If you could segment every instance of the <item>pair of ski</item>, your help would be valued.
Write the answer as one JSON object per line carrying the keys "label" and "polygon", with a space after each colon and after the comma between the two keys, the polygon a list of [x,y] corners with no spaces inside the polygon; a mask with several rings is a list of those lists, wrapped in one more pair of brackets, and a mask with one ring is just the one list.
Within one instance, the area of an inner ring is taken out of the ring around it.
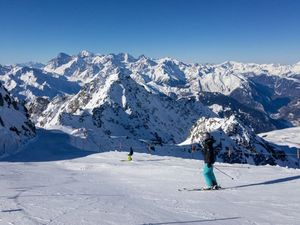
{"label": "pair of ski", "polygon": [[225,188],[220,187],[217,189],[208,188],[204,187],[200,187],[202,188],[181,188],[177,190],[180,191],[215,191],[224,190]]}

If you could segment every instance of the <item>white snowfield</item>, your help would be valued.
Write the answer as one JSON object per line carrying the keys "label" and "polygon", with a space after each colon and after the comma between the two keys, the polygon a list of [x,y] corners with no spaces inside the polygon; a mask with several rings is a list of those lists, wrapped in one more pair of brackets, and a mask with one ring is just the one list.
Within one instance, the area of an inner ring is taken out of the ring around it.
{"label": "white snowfield", "polygon": [[236,179],[232,180],[216,170],[216,175],[219,182],[226,189],[217,191],[177,191],[182,188],[200,188],[204,183],[201,172],[203,161],[140,153],[134,153],[132,162],[122,161],[127,159],[127,152],[119,152],[115,151],[91,154],[78,150],[68,144],[69,135],[56,131],[46,131],[40,130],[36,139],[27,145],[27,149],[17,155],[0,162],[0,225],[7,225],[104,225],[155,225],[182,224],[191,225],[202,224],[243,225],[272,224],[297,225],[300,221],[299,213],[300,205],[300,170],[269,166],[256,166],[216,163],[216,167]]}
{"label": "white snowfield", "polygon": [[294,127],[292,128],[283,129],[279,130],[276,130],[269,132],[259,134],[259,136],[263,137],[266,140],[273,143],[280,145],[285,145],[291,147],[300,148],[300,127]]}

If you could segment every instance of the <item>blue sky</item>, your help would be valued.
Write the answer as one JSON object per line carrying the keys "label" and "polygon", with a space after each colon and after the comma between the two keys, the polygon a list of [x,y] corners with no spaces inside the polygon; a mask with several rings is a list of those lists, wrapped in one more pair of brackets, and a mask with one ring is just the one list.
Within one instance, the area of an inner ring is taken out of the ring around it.
{"label": "blue sky", "polygon": [[127,52],[135,56],[143,54],[153,58],[168,56],[188,62],[210,63],[218,63],[229,60],[246,62],[291,64],[300,61],[300,1],[296,0],[104,0],[0,0],[0,64],[9,64],[18,62],[37,61],[45,62],[54,57],[60,52],[75,54],[84,49],[100,54]]}

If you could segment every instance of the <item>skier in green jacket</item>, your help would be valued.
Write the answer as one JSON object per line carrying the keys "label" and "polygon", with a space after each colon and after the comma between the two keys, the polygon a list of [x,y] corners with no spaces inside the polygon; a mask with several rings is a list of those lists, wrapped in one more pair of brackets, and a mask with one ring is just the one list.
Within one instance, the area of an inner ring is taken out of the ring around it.
{"label": "skier in green jacket", "polygon": [[131,146],[130,148],[130,152],[128,154],[128,161],[132,161],[133,150]]}

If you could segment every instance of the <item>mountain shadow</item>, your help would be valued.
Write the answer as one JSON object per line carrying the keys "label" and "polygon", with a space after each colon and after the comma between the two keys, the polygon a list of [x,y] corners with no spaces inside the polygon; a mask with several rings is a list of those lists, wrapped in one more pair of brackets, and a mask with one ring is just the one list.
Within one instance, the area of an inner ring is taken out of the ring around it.
{"label": "mountain shadow", "polygon": [[83,157],[95,153],[95,152],[88,151],[82,150],[71,145],[70,142],[70,137],[69,135],[58,130],[51,130],[37,129],[37,137],[29,143],[27,145],[23,150],[15,154],[2,159],[0,161],[5,162],[39,162],[54,161],[65,160]]}

